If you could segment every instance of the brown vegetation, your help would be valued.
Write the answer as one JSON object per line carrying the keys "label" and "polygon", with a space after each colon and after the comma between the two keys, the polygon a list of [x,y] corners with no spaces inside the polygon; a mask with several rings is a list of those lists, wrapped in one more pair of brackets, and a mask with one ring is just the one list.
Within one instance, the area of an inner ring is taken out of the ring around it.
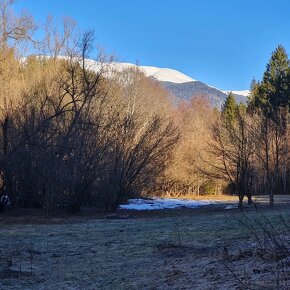
{"label": "brown vegetation", "polygon": [[[225,192],[238,195],[241,208],[244,196],[248,196],[248,203],[252,204],[252,195],[269,194],[271,206],[274,201],[274,193],[289,193],[289,85],[289,65],[287,56],[280,47],[272,57],[262,82],[253,85],[248,106],[235,104],[230,93],[222,110],[212,108],[204,96],[193,96],[189,102],[174,103],[158,82],[148,78],[136,68],[116,72],[110,63],[112,59],[94,49],[93,33],[89,31],[79,35],[74,32],[74,20],[65,17],[61,29],[57,29],[51,16],[46,21],[43,40],[33,40],[34,22],[29,14],[14,15],[11,6],[14,1],[2,0],[0,7],[0,154],[1,194],[10,198],[14,208],[25,207],[42,208],[47,216],[58,207],[63,207],[70,212],[78,212],[83,205],[95,206],[108,210],[116,210],[119,204],[129,198],[142,194],[165,194],[177,196],[198,196],[202,194],[216,195]],[[34,47],[32,55],[23,58],[21,53],[23,46]],[[95,54],[96,62],[92,68],[89,59]],[[271,69],[274,63],[281,66],[277,71]]]}

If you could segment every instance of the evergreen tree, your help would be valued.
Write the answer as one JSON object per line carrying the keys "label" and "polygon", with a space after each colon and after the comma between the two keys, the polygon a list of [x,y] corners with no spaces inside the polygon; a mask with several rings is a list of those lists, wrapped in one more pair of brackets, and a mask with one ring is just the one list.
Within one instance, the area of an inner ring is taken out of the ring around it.
{"label": "evergreen tree", "polygon": [[258,83],[254,78],[251,82],[250,89],[250,93],[247,100],[247,109],[249,113],[253,113],[258,109],[256,108],[261,108],[262,99],[261,97],[260,90],[261,86],[259,81]]}
{"label": "evergreen tree", "polygon": [[288,104],[289,100],[289,96],[288,92],[289,88],[288,81],[289,83],[289,63],[288,56],[284,48],[280,44],[275,51],[274,51],[266,68],[263,79],[263,83],[266,88],[268,92],[268,100],[271,107],[276,112],[280,107],[284,107]]}
{"label": "evergreen tree", "polygon": [[230,123],[231,123],[236,119],[237,113],[237,104],[234,96],[232,92],[230,92],[227,97],[222,107],[222,114],[225,121],[225,122]]}
{"label": "evergreen tree", "polygon": [[251,98],[250,102],[252,107],[260,108],[266,116],[274,119],[280,109],[284,107],[288,107],[290,103],[290,89],[289,84],[290,68],[289,63],[288,56],[283,46],[279,45],[273,53],[266,67],[266,71],[264,72],[263,79],[261,83],[252,83],[251,88]]}
{"label": "evergreen tree", "polygon": [[285,142],[286,138],[289,107],[290,101],[290,68],[288,56],[284,48],[280,44],[273,53],[266,67],[261,83],[252,81],[249,108],[249,112],[257,112],[260,120],[260,124],[258,130],[260,130],[259,145],[262,150],[262,154],[256,153],[262,161],[266,176],[265,187],[265,191],[268,192],[271,206],[274,202],[274,194],[281,191],[280,182],[286,171],[287,157],[287,146]]}

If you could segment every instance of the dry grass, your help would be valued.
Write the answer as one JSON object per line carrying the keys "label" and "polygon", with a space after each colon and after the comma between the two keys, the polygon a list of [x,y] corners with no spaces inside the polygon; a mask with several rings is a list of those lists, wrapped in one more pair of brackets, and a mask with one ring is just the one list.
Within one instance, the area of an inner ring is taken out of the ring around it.
{"label": "dry grass", "polygon": [[[230,195],[226,195],[222,194],[222,195],[186,195],[182,195],[182,198],[196,200],[213,200],[227,202],[237,202],[237,197],[235,196]],[[180,198],[180,196],[172,196],[172,195],[169,197],[176,198]]]}
{"label": "dry grass", "polygon": [[[62,219],[46,224],[24,224],[8,225],[2,218],[0,246],[0,289],[7,289],[244,289],[243,283],[262,289],[274,289],[277,273],[277,263],[272,259],[262,257],[257,250],[257,242],[250,231],[246,227],[240,226],[240,219],[246,219],[252,224],[254,218],[260,218],[260,215],[249,209],[244,213],[223,210],[223,206],[219,205],[208,208],[187,210],[173,210],[144,214],[119,211],[118,215],[99,218],[73,218],[64,223]],[[280,218],[281,212],[288,221],[288,212],[281,206],[276,210],[262,209],[263,215],[267,216],[277,227],[281,227]],[[237,273],[242,280],[238,282],[233,273]]]}

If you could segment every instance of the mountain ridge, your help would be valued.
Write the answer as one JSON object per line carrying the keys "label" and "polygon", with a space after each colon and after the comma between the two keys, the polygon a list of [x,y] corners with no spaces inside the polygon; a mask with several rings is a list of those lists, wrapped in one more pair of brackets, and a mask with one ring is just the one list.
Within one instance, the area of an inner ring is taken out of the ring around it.
{"label": "mountain ridge", "polygon": [[113,62],[108,65],[114,70],[120,72],[123,70],[130,68],[137,68],[147,76],[157,81],[171,94],[179,99],[184,100],[188,100],[192,97],[197,96],[202,96],[207,98],[213,106],[217,107],[221,107],[225,100],[229,92],[232,92],[235,96],[237,103],[246,103],[247,97],[249,94],[249,90],[235,91],[229,91],[222,90],[212,86],[208,85],[202,81],[196,80],[186,75],[179,71],[169,68],[164,68],[149,66],[139,66],[134,64],[122,62]]}
{"label": "mountain ridge", "polygon": [[[85,66],[90,70],[97,72],[104,68],[106,65],[106,73],[109,78],[115,71],[119,73],[130,68],[137,68],[144,73],[146,77],[151,78],[159,82],[163,88],[165,88],[172,96],[182,100],[190,100],[192,97],[199,96],[207,98],[214,107],[221,107],[230,91],[226,91],[222,90],[190,77],[177,70],[169,68],[163,68],[151,66],[140,66],[135,64],[123,62],[116,62],[104,63],[89,59],[85,59]],[[248,89],[243,91],[232,91],[238,103],[246,103],[249,93]],[[63,56],[59,56],[59,58],[67,59],[69,57]]]}

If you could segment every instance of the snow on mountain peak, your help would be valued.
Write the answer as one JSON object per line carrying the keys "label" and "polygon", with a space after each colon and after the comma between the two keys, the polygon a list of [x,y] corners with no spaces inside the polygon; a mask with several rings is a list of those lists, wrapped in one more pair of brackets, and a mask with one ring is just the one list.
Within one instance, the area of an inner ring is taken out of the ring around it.
{"label": "snow on mountain peak", "polygon": [[[195,80],[178,71],[172,69],[166,68],[161,68],[149,66],[138,66],[138,69],[142,72],[148,77],[150,77],[154,78],[159,81],[163,81],[175,83],[182,83],[195,81]],[[110,64],[112,68],[120,72],[125,69],[130,68],[136,67],[137,69],[137,65],[129,63],[124,63],[114,62]]]}
{"label": "snow on mountain peak", "polygon": [[250,93],[250,90],[243,90],[239,91],[221,91],[225,93],[225,94],[229,94],[231,92],[236,95],[245,96],[243,97],[248,97]]}
{"label": "snow on mountain peak", "polygon": [[161,68],[146,66],[141,66],[140,68],[147,76],[156,78],[159,81],[164,81],[176,83],[182,83],[195,81],[197,81],[193,79],[178,71],[172,69],[166,68]]}
{"label": "snow on mountain peak", "polygon": [[[120,73],[125,70],[131,68],[138,68],[142,72],[148,77],[152,77],[158,81],[165,82],[169,82],[175,84],[180,84],[192,82],[200,82],[176,70],[168,68],[162,68],[150,66],[138,66],[134,64],[130,63],[120,62],[111,62],[107,64],[106,69],[105,67],[106,75],[110,77],[115,71]],[[86,68],[95,71],[99,71],[104,68],[104,63],[99,62],[91,59],[85,59],[85,64]],[[249,90],[244,90],[242,91],[232,91],[235,95],[239,95],[245,97],[249,96]],[[216,88],[212,86],[206,85],[209,87],[217,90],[227,95],[230,91],[224,91]],[[68,59],[68,56],[59,56],[59,58],[64,59]],[[23,61],[26,59],[24,57]]]}
{"label": "snow on mountain peak", "polygon": [[249,96],[250,92],[249,90],[245,90],[241,91],[232,91],[233,94],[240,95],[247,97]]}

